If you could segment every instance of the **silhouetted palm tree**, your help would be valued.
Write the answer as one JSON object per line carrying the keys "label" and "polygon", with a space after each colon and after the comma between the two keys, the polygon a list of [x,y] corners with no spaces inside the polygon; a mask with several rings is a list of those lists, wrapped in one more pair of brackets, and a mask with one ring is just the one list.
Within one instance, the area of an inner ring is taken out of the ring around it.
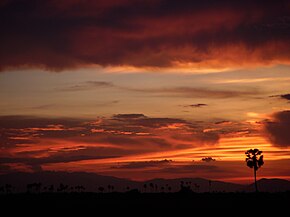
{"label": "silhouetted palm tree", "polygon": [[245,152],[246,158],[246,160],[247,166],[254,169],[254,174],[255,188],[256,192],[258,192],[258,188],[256,178],[256,173],[259,168],[264,164],[262,152],[258,149],[251,149]]}
{"label": "silhouetted palm tree", "polygon": [[143,185],[144,191],[146,194],[147,185],[148,184],[145,184]]}
{"label": "silhouetted palm tree", "polygon": [[48,190],[51,194],[54,190],[54,185],[50,185],[48,189]]}
{"label": "silhouetted palm tree", "polygon": [[158,192],[158,186],[159,185],[155,184],[155,192]]}
{"label": "silhouetted palm tree", "polygon": [[40,193],[41,191],[41,189],[42,183],[35,183],[35,189],[36,193]]}
{"label": "silhouetted palm tree", "polygon": [[152,193],[154,192],[154,185],[155,184],[151,183],[149,185],[152,190],[151,194]]}
{"label": "silhouetted palm tree", "polygon": [[210,179],[209,182],[209,192],[211,192],[212,181]]}

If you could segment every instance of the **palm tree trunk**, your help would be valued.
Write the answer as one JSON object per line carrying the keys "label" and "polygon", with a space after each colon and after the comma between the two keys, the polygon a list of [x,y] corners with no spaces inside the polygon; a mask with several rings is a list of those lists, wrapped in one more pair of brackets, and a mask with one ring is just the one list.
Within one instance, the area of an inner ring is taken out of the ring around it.
{"label": "palm tree trunk", "polygon": [[255,184],[255,188],[256,194],[258,191],[258,189],[256,177],[256,171],[254,167],[254,178]]}

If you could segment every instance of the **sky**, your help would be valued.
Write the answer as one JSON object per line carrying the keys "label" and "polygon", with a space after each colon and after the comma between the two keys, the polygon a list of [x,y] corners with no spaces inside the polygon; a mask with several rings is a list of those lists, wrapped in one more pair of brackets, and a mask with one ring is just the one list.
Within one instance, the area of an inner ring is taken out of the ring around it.
{"label": "sky", "polygon": [[92,172],[137,180],[157,178],[197,177],[241,183],[252,182],[253,171],[245,164],[245,150],[257,148],[263,151],[265,164],[258,170],[258,178],[282,178],[290,180],[290,31],[290,2],[281,0],[265,1],[252,0],[230,1],[196,0],[192,1],[164,0],[69,0],[1,0],[0,8],[0,174],[15,172],[66,171]]}

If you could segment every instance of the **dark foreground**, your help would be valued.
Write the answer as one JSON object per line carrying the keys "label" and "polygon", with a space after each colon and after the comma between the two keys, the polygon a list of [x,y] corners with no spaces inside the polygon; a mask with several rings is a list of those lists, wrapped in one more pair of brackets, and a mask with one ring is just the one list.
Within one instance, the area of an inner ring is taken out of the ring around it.
{"label": "dark foreground", "polygon": [[202,211],[206,213],[212,212],[223,213],[230,213],[233,209],[235,214],[248,213],[257,213],[268,209],[276,212],[276,214],[285,210],[289,210],[290,206],[290,192],[283,193],[196,193],[185,194],[179,193],[148,193],[144,194],[136,193],[52,193],[30,194],[14,194],[0,195],[0,205],[2,211],[9,211],[9,213],[18,212],[22,214],[37,212],[41,209],[41,213],[58,212],[62,211],[67,212],[81,211],[84,215],[85,212],[102,213],[109,213],[113,212],[124,213],[130,213],[143,214],[157,210],[166,213],[173,211],[181,211],[189,212]]}

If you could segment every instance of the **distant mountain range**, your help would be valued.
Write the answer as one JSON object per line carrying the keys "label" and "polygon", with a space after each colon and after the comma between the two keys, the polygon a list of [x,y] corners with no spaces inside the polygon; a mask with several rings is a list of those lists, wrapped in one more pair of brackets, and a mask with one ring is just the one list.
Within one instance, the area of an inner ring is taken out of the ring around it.
{"label": "distant mountain range", "polygon": [[[258,183],[258,187],[259,191],[264,192],[281,192],[290,191],[290,181],[282,179],[268,179],[262,178],[264,179],[260,179],[257,183]],[[245,188],[246,191],[254,191],[255,187],[253,183]]]}
{"label": "distant mountain range", "polygon": [[[243,185],[218,181],[212,181],[200,178],[189,178],[167,179],[155,179],[142,182],[135,181],[109,176],[98,175],[94,173],[76,172],[71,173],[65,172],[39,172],[37,173],[13,173],[0,175],[0,186],[3,186],[7,184],[11,184],[16,192],[25,192],[27,184],[36,183],[41,183],[42,189],[50,185],[54,185],[56,189],[61,183],[70,187],[73,186],[84,186],[86,190],[84,191],[98,192],[100,187],[104,187],[104,192],[113,191],[117,191],[122,192],[138,188],[142,192],[175,192],[180,190],[181,185],[186,186],[190,186],[194,192],[249,192],[254,191],[254,184],[248,185]],[[259,190],[265,192],[277,192],[290,191],[290,181],[279,179],[260,179],[258,183]],[[109,185],[114,187],[114,189],[108,188]]]}

